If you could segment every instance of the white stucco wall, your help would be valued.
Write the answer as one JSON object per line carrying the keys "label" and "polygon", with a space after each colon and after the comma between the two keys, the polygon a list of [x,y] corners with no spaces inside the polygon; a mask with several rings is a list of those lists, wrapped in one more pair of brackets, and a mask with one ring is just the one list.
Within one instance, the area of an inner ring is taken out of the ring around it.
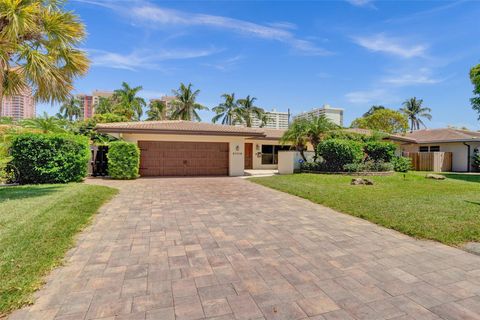
{"label": "white stucco wall", "polygon": [[279,165],[275,164],[269,165],[262,164],[262,156],[261,158],[262,145],[280,145],[279,141],[273,140],[254,140],[248,139],[244,141],[247,143],[252,143],[253,145],[253,153],[252,160],[253,158],[252,167],[254,169],[277,169]]}
{"label": "white stucco wall", "polygon": [[181,135],[159,134],[125,134],[120,135],[124,140],[137,143],[139,141],[168,141],[191,142],[224,142],[229,143],[229,176],[244,176],[244,149],[245,137],[216,136],[200,135]]}
{"label": "white stucco wall", "polygon": [[[453,143],[442,143],[420,144],[407,144],[401,146],[402,151],[409,152],[419,152],[419,146],[440,146],[440,152],[452,152],[452,171],[464,172],[468,171],[468,162],[467,147],[461,142],[455,142]],[[474,148],[480,148],[480,143],[476,142],[469,143],[471,146],[471,150],[470,157],[473,156]]]}

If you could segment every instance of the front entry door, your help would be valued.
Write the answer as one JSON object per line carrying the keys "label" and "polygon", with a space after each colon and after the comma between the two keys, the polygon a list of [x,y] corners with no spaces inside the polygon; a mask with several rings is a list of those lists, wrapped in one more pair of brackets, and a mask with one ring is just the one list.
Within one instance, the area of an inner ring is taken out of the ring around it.
{"label": "front entry door", "polygon": [[245,169],[253,169],[253,144],[251,143],[245,143],[245,156],[244,165]]}

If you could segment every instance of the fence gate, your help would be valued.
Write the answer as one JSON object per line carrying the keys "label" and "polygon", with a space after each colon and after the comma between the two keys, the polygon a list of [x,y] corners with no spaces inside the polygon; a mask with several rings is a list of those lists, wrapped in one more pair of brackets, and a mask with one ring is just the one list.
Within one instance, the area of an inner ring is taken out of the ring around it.
{"label": "fence gate", "polygon": [[404,156],[410,157],[412,161],[412,166],[414,170],[421,171],[447,172],[452,171],[452,152],[407,152]]}

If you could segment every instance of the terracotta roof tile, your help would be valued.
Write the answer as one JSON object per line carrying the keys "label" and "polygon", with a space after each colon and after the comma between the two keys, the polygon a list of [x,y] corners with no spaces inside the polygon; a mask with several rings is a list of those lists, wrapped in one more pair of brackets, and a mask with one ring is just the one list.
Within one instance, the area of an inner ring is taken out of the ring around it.
{"label": "terracotta roof tile", "polygon": [[440,129],[431,129],[419,130],[411,132],[406,134],[407,137],[412,138],[418,143],[423,143],[446,142],[461,142],[476,141],[480,141],[480,132],[479,132],[449,128],[444,128]]}
{"label": "terracotta roof tile", "polygon": [[265,137],[264,130],[257,128],[249,128],[238,126],[232,126],[190,121],[176,120],[166,120],[162,121],[147,121],[129,122],[107,123],[97,125],[96,129],[101,132],[120,133],[120,132],[137,133],[149,133],[182,134],[201,134],[224,135],[233,135],[259,137]]}

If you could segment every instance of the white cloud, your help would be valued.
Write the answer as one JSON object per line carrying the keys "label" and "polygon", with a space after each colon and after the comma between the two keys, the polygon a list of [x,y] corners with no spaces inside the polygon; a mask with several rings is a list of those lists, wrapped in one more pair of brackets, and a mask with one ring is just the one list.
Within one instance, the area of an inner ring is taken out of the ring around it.
{"label": "white cloud", "polygon": [[346,94],[345,97],[347,101],[353,104],[371,104],[376,103],[383,104],[391,102],[397,101],[398,99],[385,89],[372,89],[374,90],[362,91],[357,91],[351,92]]}
{"label": "white cloud", "polygon": [[190,59],[208,56],[219,52],[219,50],[214,48],[209,49],[189,50],[180,49],[160,50],[152,53],[150,50],[137,50],[127,54],[106,51],[102,50],[92,49],[88,50],[93,66],[100,66],[112,68],[129,70],[134,71],[140,69],[161,69],[159,62],[169,60]]}
{"label": "white cloud", "polygon": [[203,65],[222,71],[229,71],[235,68],[240,61],[244,59],[245,58],[241,55],[238,55],[212,63],[206,63]]}
{"label": "white cloud", "polygon": [[373,0],[345,0],[349,3],[355,6],[363,7],[368,6],[373,6]]}
{"label": "white cloud", "polygon": [[120,6],[111,1],[98,2],[89,0],[77,0],[81,2],[103,6],[122,13],[135,19],[139,22],[151,28],[174,26],[201,27],[210,27],[242,34],[253,37],[281,42],[288,45],[300,53],[310,55],[326,55],[331,53],[326,49],[316,46],[313,42],[296,37],[290,30],[296,27],[295,25],[287,22],[276,23],[268,25],[264,25],[243,20],[222,16],[204,14],[190,13],[161,7],[156,5],[143,2],[123,2]]}
{"label": "white cloud", "polygon": [[358,37],[354,38],[355,43],[371,51],[376,52],[382,52],[391,54],[406,58],[421,57],[425,55],[428,46],[424,44],[408,45],[402,40],[397,38],[389,37],[382,33],[370,36]]}
{"label": "white cloud", "polygon": [[389,77],[384,79],[383,80],[384,83],[390,84],[398,86],[404,86],[422,84],[434,84],[439,83],[443,81],[443,79],[440,79],[432,78],[428,75],[422,74],[399,74],[401,75]]}

